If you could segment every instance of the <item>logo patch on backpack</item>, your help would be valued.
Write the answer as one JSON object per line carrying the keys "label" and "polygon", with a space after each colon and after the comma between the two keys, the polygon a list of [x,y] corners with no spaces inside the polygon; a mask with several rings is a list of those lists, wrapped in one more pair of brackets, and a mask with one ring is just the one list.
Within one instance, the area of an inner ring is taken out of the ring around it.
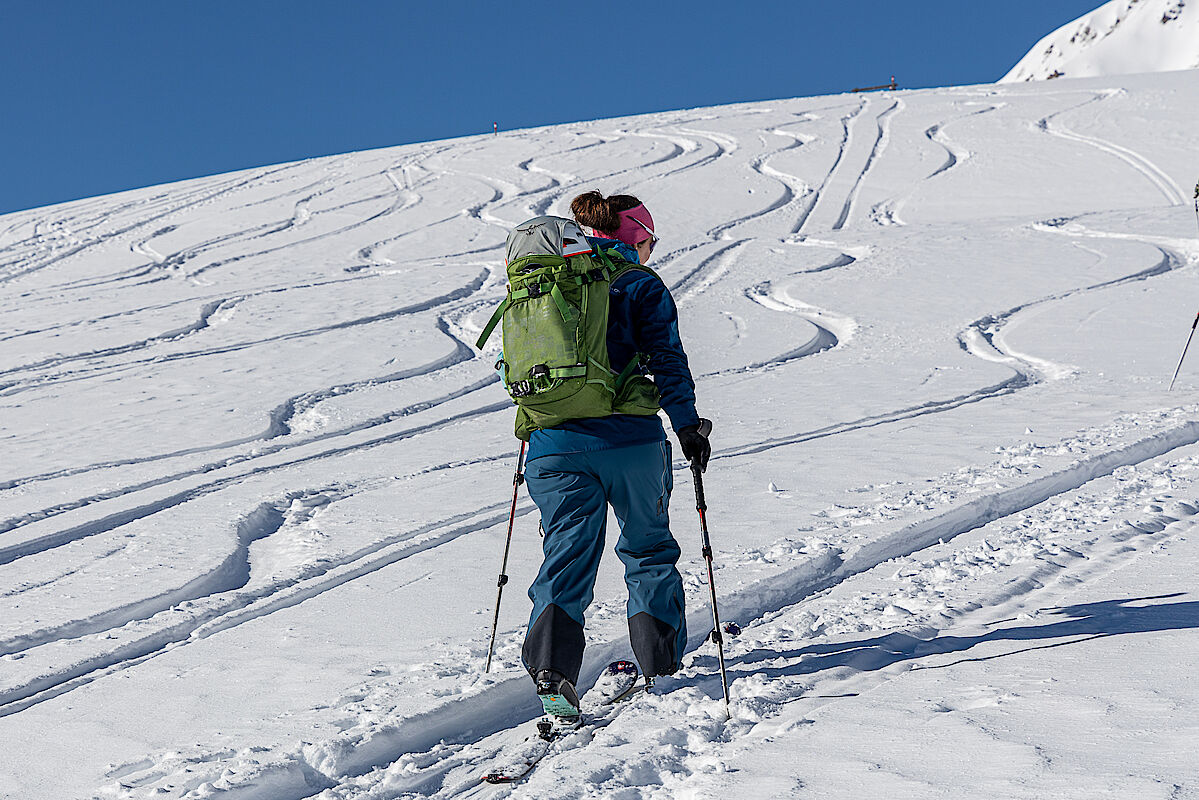
{"label": "logo patch on backpack", "polygon": [[586,239],[581,237],[578,241],[572,238],[563,237],[562,243],[563,247],[562,255],[567,258],[583,254],[592,252],[592,248],[590,244]]}

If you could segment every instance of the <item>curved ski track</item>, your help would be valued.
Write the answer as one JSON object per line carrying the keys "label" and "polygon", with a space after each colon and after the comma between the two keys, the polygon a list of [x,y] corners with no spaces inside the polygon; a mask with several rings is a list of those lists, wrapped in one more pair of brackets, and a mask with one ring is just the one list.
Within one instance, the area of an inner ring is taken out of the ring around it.
{"label": "curved ski track", "polygon": [[[283,525],[282,509],[303,493],[292,493],[273,502],[264,502],[237,524],[237,546],[221,565],[178,589],[67,624],[0,641],[0,655],[17,653],[66,639],[75,639],[120,629],[133,623],[149,621],[168,610],[181,619],[166,623],[115,648],[9,690],[0,692],[0,717],[16,713],[116,671],[133,666],[176,645],[186,644],[297,604],[400,561],[473,532],[490,528],[508,519],[506,502],[460,514],[376,541],[366,547],[310,566],[302,573],[274,581],[260,588],[244,590],[251,578],[249,545],[270,536]],[[527,502],[517,511],[521,516],[533,510]]]}
{"label": "curved ski track", "polygon": [[[70,246],[62,252],[51,252],[49,256],[43,259],[30,258],[31,264],[18,263],[10,270],[8,264],[0,265],[0,284],[8,283],[27,275],[53,266],[96,247],[110,244],[113,239],[163,221],[179,214],[210,204],[217,199],[252,186],[273,175],[307,166],[310,162],[298,162],[293,164],[270,168],[248,176],[240,175],[231,179],[227,178],[217,184],[217,188],[210,190],[204,188],[187,190],[181,200],[161,211],[154,212],[149,217],[141,217],[122,227]],[[152,203],[154,199],[146,198],[127,202],[116,209],[104,209],[90,227],[95,226],[125,211]],[[94,203],[103,203],[102,198]]]}
{"label": "curved ski track", "polygon": [[[76,381],[125,371],[146,365],[222,355],[273,343],[307,338],[341,330],[383,322],[432,310],[440,306],[474,295],[486,283],[489,273],[485,270],[468,285],[449,293],[404,307],[359,318],[253,340],[132,360],[116,364],[98,364],[85,369],[78,369],[9,384],[0,393],[1,397],[53,384]],[[44,366],[57,366],[77,361],[92,361],[145,349],[159,343],[176,341],[208,328],[208,321],[219,309],[228,308],[228,301],[207,304],[202,310],[200,321],[189,326],[126,345],[94,352],[61,357],[0,372],[0,376],[35,369]]]}
{"label": "curved ski track", "polygon": [[898,198],[890,198],[874,205],[871,209],[871,217],[878,225],[901,225],[905,224],[898,216],[901,209],[924,183],[944,174],[958,166],[973,154],[969,151],[958,147],[945,135],[944,130],[949,125],[976,116],[989,113],[1003,108],[1006,104],[999,103],[936,123],[924,131],[925,138],[941,147],[946,153],[946,159],[943,163],[909,191]]}
{"label": "curved ski track", "polygon": [[1117,158],[1145,177],[1163,196],[1171,206],[1188,205],[1188,198],[1179,185],[1166,173],[1147,158],[1130,149],[1098,137],[1082,135],[1053,123],[1054,118],[1094,103],[1099,103],[1124,94],[1124,90],[1107,90],[1096,94],[1087,101],[1042,118],[1035,123],[1035,128],[1050,135],[1091,146]]}

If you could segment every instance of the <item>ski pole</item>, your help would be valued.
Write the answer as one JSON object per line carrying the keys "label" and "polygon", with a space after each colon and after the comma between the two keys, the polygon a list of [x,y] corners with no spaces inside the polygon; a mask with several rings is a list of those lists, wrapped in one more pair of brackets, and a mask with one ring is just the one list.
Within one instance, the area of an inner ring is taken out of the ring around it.
{"label": "ski pole", "polygon": [[[693,459],[690,465],[693,476],[696,496],[696,505],[700,521],[702,541],[702,554],[706,561],[707,573],[714,627],[711,637],[717,646],[726,715],[726,719],[731,719],[728,683],[723,646],[723,639],[714,584],[713,563],[713,554],[706,521],[706,513],[707,507],[703,489],[702,470],[698,459]],[[712,428],[710,420],[700,419],[698,432],[707,438]]]}
{"label": "ski pole", "polygon": [[1197,182],[1195,188],[1195,196],[1194,194],[1195,202],[1194,206],[1196,213],[1197,224],[1199,224],[1199,182]]}
{"label": "ski pole", "polygon": [[1192,326],[1191,332],[1188,338],[1181,357],[1170,384],[1168,391],[1171,391],[1177,378],[1186,354],[1197,327],[1199,327],[1199,314],[1197,314]]}
{"label": "ski pole", "polygon": [[496,639],[503,589],[508,580],[506,569],[512,538],[519,486],[524,482],[523,466],[527,442],[522,440],[513,481],[513,492],[507,531],[507,535],[500,572],[497,581],[497,597],[489,647],[486,662],[485,673],[489,673]]}

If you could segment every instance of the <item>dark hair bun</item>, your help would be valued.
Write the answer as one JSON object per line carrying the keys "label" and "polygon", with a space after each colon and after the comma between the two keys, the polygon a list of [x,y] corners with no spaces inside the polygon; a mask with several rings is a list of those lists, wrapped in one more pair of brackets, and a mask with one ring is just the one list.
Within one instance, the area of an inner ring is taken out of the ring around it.
{"label": "dark hair bun", "polygon": [[621,226],[619,213],[641,205],[641,200],[631,195],[616,195],[606,198],[597,190],[592,190],[579,195],[573,199],[570,208],[577,222],[599,232],[615,233]]}

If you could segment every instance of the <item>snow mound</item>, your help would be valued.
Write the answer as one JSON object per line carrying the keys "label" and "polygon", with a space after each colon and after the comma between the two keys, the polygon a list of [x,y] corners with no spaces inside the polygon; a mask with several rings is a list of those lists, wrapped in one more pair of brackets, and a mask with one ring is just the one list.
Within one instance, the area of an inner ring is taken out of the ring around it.
{"label": "snow mound", "polygon": [[1058,29],[1041,40],[998,82],[1003,83],[1052,79],[1060,77],[1090,77],[1199,68],[1199,1],[1189,0],[1112,0],[1097,9]]}

